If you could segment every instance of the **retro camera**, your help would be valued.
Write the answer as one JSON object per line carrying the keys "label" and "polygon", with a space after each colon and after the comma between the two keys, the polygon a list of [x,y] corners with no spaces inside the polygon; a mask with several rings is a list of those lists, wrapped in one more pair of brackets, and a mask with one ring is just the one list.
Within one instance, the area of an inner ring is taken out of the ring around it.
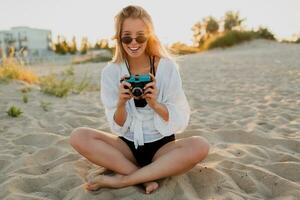
{"label": "retro camera", "polygon": [[[144,74],[146,75],[131,75],[128,77],[126,77],[122,80],[124,80],[129,83],[130,83],[132,87],[131,88],[131,93],[132,93],[134,97],[138,98],[142,96],[144,93],[144,89],[145,85],[153,81],[150,75],[148,74]],[[125,86],[126,89],[129,89],[127,88],[129,87]]]}

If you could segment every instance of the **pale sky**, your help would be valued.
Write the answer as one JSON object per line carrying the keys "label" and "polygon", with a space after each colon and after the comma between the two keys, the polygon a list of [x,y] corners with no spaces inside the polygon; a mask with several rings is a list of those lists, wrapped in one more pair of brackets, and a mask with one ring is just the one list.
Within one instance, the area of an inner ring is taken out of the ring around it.
{"label": "pale sky", "polygon": [[295,34],[300,35],[300,0],[209,0],[205,1],[199,0],[186,0],[182,1],[168,0],[129,1],[121,0],[43,0],[0,0],[0,30],[7,30],[15,26],[26,26],[51,30],[54,40],[58,34],[64,35],[69,41],[74,34],[78,40],[83,36],[87,36],[92,43],[101,38],[110,38],[114,33],[114,17],[120,9],[130,4],[139,5],[143,7],[149,12],[153,19],[156,33],[163,43],[168,44],[179,41],[192,44],[192,33],[191,29],[192,25],[201,20],[206,16],[212,15],[217,18],[223,17],[227,10],[239,11],[242,18],[246,18],[245,24],[247,28],[257,27],[260,25],[267,27],[279,38],[286,38],[291,39]]}

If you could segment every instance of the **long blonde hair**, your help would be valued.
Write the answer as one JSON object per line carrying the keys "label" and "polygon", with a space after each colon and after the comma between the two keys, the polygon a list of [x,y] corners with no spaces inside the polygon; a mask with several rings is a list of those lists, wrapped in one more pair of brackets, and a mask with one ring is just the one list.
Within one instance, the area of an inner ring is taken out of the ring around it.
{"label": "long blonde hair", "polygon": [[114,56],[112,62],[115,63],[120,63],[124,61],[126,53],[122,46],[120,39],[122,31],[122,26],[125,19],[130,18],[137,18],[142,20],[145,24],[148,30],[149,34],[147,44],[145,51],[147,55],[161,57],[166,57],[170,58],[170,56],[167,51],[164,47],[160,42],[157,36],[156,35],[155,36],[153,23],[150,15],[142,7],[133,5],[129,5],[121,10],[115,17],[115,32],[114,39],[116,39],[116,47]]}

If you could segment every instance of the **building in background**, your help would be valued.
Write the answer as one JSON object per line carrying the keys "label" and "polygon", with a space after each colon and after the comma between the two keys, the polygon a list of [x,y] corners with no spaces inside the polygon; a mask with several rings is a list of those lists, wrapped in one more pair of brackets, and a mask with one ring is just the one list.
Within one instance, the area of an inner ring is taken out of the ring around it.
{"label": "building in background", "polygon": [[14,27],[9,30],[0,31],[0,58],[4,55],[9,55],[10,52],[13,47],[17,53],[24,52],[31,56],[41,56],[48,55],[51,51],[51,46],[52,38],[51,31],[49,30],[39,29],[27,27],[19,26],[21,27]]}

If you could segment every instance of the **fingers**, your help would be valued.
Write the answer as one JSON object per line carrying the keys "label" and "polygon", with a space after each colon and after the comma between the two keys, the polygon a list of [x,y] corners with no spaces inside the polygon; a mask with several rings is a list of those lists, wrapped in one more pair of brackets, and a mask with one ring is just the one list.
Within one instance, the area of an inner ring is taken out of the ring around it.
{"label": "fingers", "polygon": [[155,99],[155,95],[151,93],[146,93],[148,94],[144,94],[143,97],[144,99],[148,100]]}
{"label": "fingers", "polygon": [[157,90],[156,90],[152,88],[148,88],[148,89],[144,91],[143,98],[148,99],[156,99],[157,94]]}
{"label": "fingers", "polygon": [[129,94],[120,94],[120,98],[124,100],[128,100],[132,98],[133,97]]}
{"label": "fingers", "polygon": [[120,84],[119,91],[119,98],[124,100],[128,100],[132,98],[131,89],[130,91],[131,85],[131,84],[125,81],[124,81]]}
{"label": "fingers", "polygon": [[120,95],[119,93],[120,98],[125,99],[130,99],[132,96],[131,91],[128,89],[124,89],[124,88],[120,90]]}
{"label": "fingers", "polygon": [[120,93],[126,93],[130,94],[131,84],[126,82],[124,82],[120,85],[119,89]]}
{"label": "fingers", "polygon": [[131,84],[125,81],[122,81],[119,87],[119,90],[121,94],[126,94],[130,95],[131,94],[130,87],[131,89]]}
{"label": "fingers", "polygon": [[153,94],[157,91],[151,87],[150,87],[148,88],[145,90],[144,89],[144,94],[149,94],[147,93]]}
{"label": "fingers", "polygon": [[131,77],[129,75],[125,75],[121,77],[120,82],[124,81],[125,79],[126,78]]}
{"label": "fingers", "polygon": [[157,89],[156,88],[156,83],[155,82],[151,82],[145,85],[144,90],[145,90],[149,88]]}
{"label": "fingers", "polygon": [[148,74],[151,76],[152,80],[152,82],[155,82],[156,84],[156,79],[154,75],[151,73]]}
{"label": "fingers", "polygon": [[120,85],[122,88],[127,88],[125,89],[131,88],[131,84],[123,80]]}
{"label": "fingers", "polygon": [[126,89],[131,88],[131,84],[126,81],[125,80],[126,77],[130,77],[127,75],[125,75],[121,77],[120,81],[121,85],[120,83],[120,89],[121,87]]}

